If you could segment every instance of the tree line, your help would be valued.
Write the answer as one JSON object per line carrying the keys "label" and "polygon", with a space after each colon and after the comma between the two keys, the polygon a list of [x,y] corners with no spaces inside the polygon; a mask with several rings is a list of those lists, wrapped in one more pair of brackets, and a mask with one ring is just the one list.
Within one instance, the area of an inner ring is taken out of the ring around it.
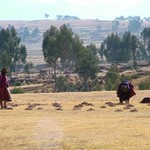
{"label": "tree line", "polygon": [[[43,55],[45,62],[49,64],[49,66],[53,67],[54,71],[55,84],[57,79],[56,74],[56,70],[61,70],[65,73],[67,78],[67,71],[72,70],[79,75],[85,85],[88,85],[89,82],[94,81],[98,72],[100,71],[98,65],[101,61],[106,61],[115,65],[118,62],[129,62],[129,61],[133,62],[133,67],[136,68],[137,66],[137,61],[141,60],[145,60],[150,62],[150,29],[149,27],[142,29],[144,30],[140,33],[140,37],[132,34],[130,32],[126,32],[121,36],[118,35],[118,33],[112,33],[106,37],[106,38],[101,44],[100,48],[98,48],[93,44],[85,46],[82,40],[80,40],[79,36],[73,33],[72,29],[67,27],[68,26],[64,24],[58,28],[55,26],[51,26],[43,35],[43,40],[42,47]],[[17,33],[14,27],[9,28],[0,30],[0,53],[1,51],[0,60],[0,67],[6,66],[10,68],[11,72],[17,71],[17,66],[25,66],[26,62],[27,52],[25,45],[20,44],[20,38]],[[98,53],[101,57],[101,60],[98,59]]]}
{"label": "tree line", "polygon": [[142,32],[141,31],[140,36],[137,36],[128,32],[126,32],[122,35],[124,36],[119,36],[118,33],[113,33],[106,38],[101,44],[99,52],[101,56],[102,59],[104,59],[103,57],[105,56],[107,62],[114,63],[112,64],[119,62],[129,62],[129,61],[133,62],[133,65],[136,69],[137,64],[137,60],[138,61],[144,60],[150,62],[150,28],[148,27],[149,28],[144,28]]}

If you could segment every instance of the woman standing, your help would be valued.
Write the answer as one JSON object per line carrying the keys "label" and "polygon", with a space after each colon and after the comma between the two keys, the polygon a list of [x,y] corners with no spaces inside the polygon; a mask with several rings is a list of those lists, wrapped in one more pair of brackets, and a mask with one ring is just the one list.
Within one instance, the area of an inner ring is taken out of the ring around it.
{"label": "woman standing", "polygon": [[6,76],[7,72],[7,69],[6,68],[2,68],[0,78],[0,101],[1,109],[5,108],[6,110],[7,106],[7,102],[12,100],[11,99],[10,93],[8,89],[9,85],[7,75]]}

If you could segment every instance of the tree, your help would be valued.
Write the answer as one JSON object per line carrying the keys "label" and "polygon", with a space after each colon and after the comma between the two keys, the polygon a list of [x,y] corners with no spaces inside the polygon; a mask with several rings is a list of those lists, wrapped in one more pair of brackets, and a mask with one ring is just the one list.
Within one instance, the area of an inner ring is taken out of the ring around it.
{"label": "tree", "polygon": [[71,55],[72,57],[73,48],[72,46],[74,33],[73,33],[71,29],[68,29],[66,25],[65,24],[61,26],[60,29],[59,35],[58,38],[59,44],[59,48],[61,52],[60,59],[61,57],[61,62],[63,66],[64,69],[68,68],[71,63],[72,58]]}
{"label": "tree", "polygon": [[[10,27],[12,28],[2,29],[0,32],[0,54],[1,52],[0,59],[0,67],[6,66],[4,67],[9,67],[11,70],[11,72],[13,67],[15,69],[14,65],[15,66],[16,61],[18,61],[18,59],[22,59],[21,60],[23,59],[19,57],[23,57],[25,62],[26,58],[26,54],[25,53],[21,53],[21,56],[19,51],[22,51],[22,47],[24,47],[24,51],[26,51],[26,50],[25,46],[20,45],[20,38],[18,36],[16,31],[14,27]],[[14,69],[13,71],[15,71]]]}
{"label": "tree", "polygon": [[72,16],[66,15],[64,16],[60,15],[55,16],[57,17],[57,20],[79,20],[81,19],[76,16]]}
{"label": "tree", "polygon": [[28,27],[25,27],[24,29],[23,36],[24,34],[24,38],[25,40],[29,38],[30,34]]}
{"label": "tree", "polygon": [[112,31],[117,31],[118,29],[119,24],[120,24],[118,20],[114,20],[112,23]]}
{"label": "tree", "polygon": [[129,21],[128,30],[131,32],[136,32],[140,31],[142,25],[142,21],[140,17],[141,16],[136,16],[134,17],[130,17]]}
{"label": "tree", "polygon": [[30,35],[30,33],[28,27],[20,27],[19,31],[18,29],[18,34],[22,41],[25,40],[29,39]]}
{"label": "tree", "polygon": [[30,69],[34,67],[33,63],[32,62],[28,62],[30,63],[26,63],[24,66],[24,67],[25,74],[26,72],[29,76],[31,72]]}
{"label": "tree", "polygon": [[102,42],[100,48],[98,52],[100,56],[102,61],[104,60],[104,51],[106,50],[105,47],[105,42],[106,41]]}
{"label": "tree", "polygon": [[118,21],[124,21],[125,20],[124,16],[119,16],[121,17],[116,17],[115,20]]}
{"label": "tree", "polygon": [[47,14],[44,14],[45,18],[48,19],[49,15],[50,14],[45,13]]}
{"label": "tree", "polygon": [[66,73],[68,68],[73,68],[79,51],[82,46],[83,43],[82,43],[77,35],[74,35],[74,34],[71,29],[68,29],[66,25],[62,25],[59,30],[57,27],[53,26],[51,26],[49,30],[48,30],[44,33],[44,37],[42,46],[44,58],[46,62],[54,68],[54,77],[56,82],[56,71],[58,59],[59,59],[59,63],[61,63],[61,69],[64,69]]}
{"label": "tree", "polygon": [[57,20],[63,20],[63,16],[61,15],[57,15],[56,18],[57,16]]}
{"label": "tree", "polygon": [[37,26],[32,32],[32,34],[31,32],[32,37],[39,37],[40,31]]}
{"label": "tree", "polygon": [[100,25],[99,24],[96,28],[96,30],[99,34],[102,30]]}
{"label": "tree", "polygon": [[75,66],[75,62],[77,61],[77,57],[79,54],[79,53],[83,46],[83,41],[80,40],[79,36],[75,34],[73,37],[72,46],[71,60],[71,66],[69,67],[74,68]]}
{"label": "tree", "polygon": [[137,66],[137,53],[139,45],[139,41],[137,37],[134,35],[132,35],[131,38],[131,47],[132,53],[133,65],[136,69]]}
{"label": "tree", "polygon": [[13,62],[15,69],[16,72],[18,72],[18,68],[22,65],[22,67],[24,63],[25,65],[26,61],[27,54],[27,50],[25,46],[26,45],[21,45],[18,49],[17,53],[15,53],[14,58],[14,62]]}
{"label": "tree", "polygon": [[105,56],[107,61],[112,63],[115,64],[117,62],[127,62],[131,60],[133,60],[133,65],[136,66],[137,62],[137,60],[142,60],[142,57],[143,59],[145,55],[145,51],[143,49],[141,44],[139,40],[135,35],[131,35],[131,33],[129,32],[125,32],[122,37],[123,38],[119,37],[116,33],[116,35],[112,33],[111,36],[109,36],[102,42],[99,53],[102,58],[104,54]]}
{"label": "tree", "polygon": [[146,58],[147,59],[150,61],[150,27],[147,27],[146,29],[145,27],[141,33],[141,38],[143,46],[143,50],[145,55],[144,55]]}
{"label": "tree", "polygon": [[59,57],[60,59],[60,54],[59,43],[58,39],[59,29],[58,31],[57,27],[53,26],[51,26],[49,30],[48,30],[44,33],[44,37],[42,45],[43,52],[44,58],[47,63],[53,67],[54,71],[54,78],[56,82],[56,76],[57,62]]}
{"label": "tree", "polygon": [[94,55],[97,55],[98,50],[95,45],[91,43],[92,44],[85,46],[92,51]]}
{"label": "tree", "polygon": [[116,34],[115,34],[113,33],[105,39],[102,43],[100,48],[101,52],[100,52],[101,54],[100,55],[102,56],[102,53],[101,53],[102,51],[105,56],[108,62],[115,63],[116,63],[117,60],[118,62],[118,52],[120,51],[121,43],[121,39],[116,32]]}
{"label": "tree", "polygon": [[117,90],[117,88],[121,80],[118,70],[119,69],[115,66],[114,66],[110,67],[110,68],[107,73],[105,77],[105,90],[111,91],[112,90]]}
{"label": "tree", "polygon": [[88,81],[95,79],[96,75],[98,72],[98,60],[96,55],[94,55],[94,54],[90,49],[83,47],[81,48],[83,49],[81,49],[77,58],[76,65],[75,64],[76,72],[77,72],[79,76],[83,78],[85,84],[87,85]]}
{"label": "tree", "polygon": [[131,43],[131,33],[129,32],[125,32],[122,37],[121,42],[121,48],[119,56],[119,58],[120,56],[119,61],[126,62],[130,61],[132,53],[131,52],[131,45],[130,47]]}

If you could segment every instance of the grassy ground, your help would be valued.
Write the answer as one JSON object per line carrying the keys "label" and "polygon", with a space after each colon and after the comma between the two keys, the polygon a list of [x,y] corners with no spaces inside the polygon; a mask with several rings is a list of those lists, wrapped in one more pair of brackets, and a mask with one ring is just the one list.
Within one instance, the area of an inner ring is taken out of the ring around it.
{"label": "grassy ground", "polygon": [[133,106],[128,109],[123,105],[118,105],[118,99],[115,92],[103,92],[67,93],[60,93],[38,94],[32,94],[12,95],[13,101],[7,105],[12,106],[13,110],[0,110],[0,149],[4,150],[8,149],[13,150],[149,150],[150,144],[150,130],[149,126],[150,122],[150,105],[138,103],[145,97],[148,96],[150,91],[136,91],[137,95],[132,98],[130,102]]}

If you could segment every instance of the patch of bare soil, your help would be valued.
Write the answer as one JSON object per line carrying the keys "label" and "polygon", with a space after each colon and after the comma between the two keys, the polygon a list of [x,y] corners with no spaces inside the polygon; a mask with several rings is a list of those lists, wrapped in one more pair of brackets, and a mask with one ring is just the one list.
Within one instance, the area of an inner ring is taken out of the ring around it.
{"label": "patch of bare soil", "polygon": [[[59,145],[60,139],[62,139],[64,135],[63,136],[63,131],[61,127],[56,121],[57,120],[55,120],[49,116],[50,117],[46,117],[40,118],[42,119],[38,121],[36,126],[34,130],[34,135],[33,137],[35,141],[37,149],[43,150],[58,149],[59,149]],[[45,139],[47,140],[42,140]]]}
{"label": "patch of bare soil", "polygon": [[81,103],[74,106],[73,110],[81,110],[82,107],[87,106],[94,106],[92,103],[84,102]]}

